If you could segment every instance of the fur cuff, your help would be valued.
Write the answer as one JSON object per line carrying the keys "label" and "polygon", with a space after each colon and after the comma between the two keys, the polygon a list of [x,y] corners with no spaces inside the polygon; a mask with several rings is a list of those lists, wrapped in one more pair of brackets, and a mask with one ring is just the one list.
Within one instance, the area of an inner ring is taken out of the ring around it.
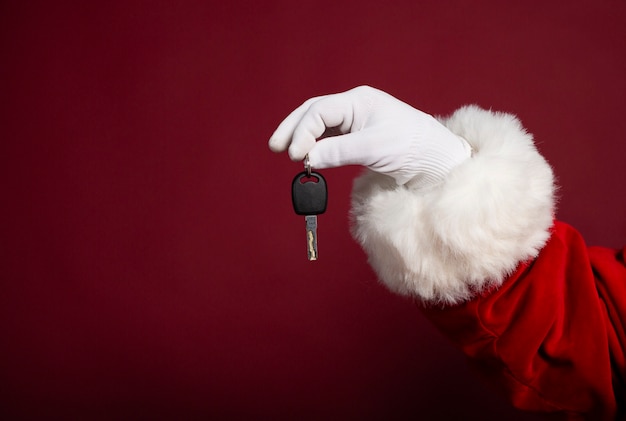
{"label": "fur cuff", "polygon": [[474,150],[473,156],[453,169],[442,183],[427,189],[416,189],[411,183],[399,187],[393,178],[369,171],[355,180],[352,196],[352,234],[368,254],[370,263],[383,283],[394,292],[418,297],[427,302],[453,304],[468,300],[489,286],[499,286],[521,261],[536,257],[548,238],[553,220],[555,187],[551,168],[534,146],[532,135],[528,134],[514,115],[487,111],[475,106],[467,106],[457,110],[451,117],[439,120],[453,132],[467,140]]}

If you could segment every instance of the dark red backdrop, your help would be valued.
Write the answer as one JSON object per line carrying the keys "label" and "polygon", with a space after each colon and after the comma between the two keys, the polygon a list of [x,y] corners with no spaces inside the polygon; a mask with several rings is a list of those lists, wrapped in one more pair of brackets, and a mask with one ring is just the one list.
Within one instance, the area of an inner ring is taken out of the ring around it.
{"label": "dark red backdrop", "polygon": [[555,168],[562,186],[559,217],[578,227],[590,243],[618,246],[626,239],[624,182],[626,147],[626,3],[619,1],[459,1],[453,2],[261,1],[0,2],[0,146],[2,197],[0,256],[0,412],[13,418],[327,419],[460,419],[472,413],[483,419],[537,419],[514,411],[468,372],[462,356],[428,325],[410,301],[392,295],[378,285],[360,250],[348,234],[349,191],[358,167],[324,171],[330,187],[329,211],[319,218],[320,261],[310,264],[305,258],[303,220],[292,213],[288,186],[301,165],[268,151],[266,142],[275,127],[290,110],[310,96],[340,91],[365,83],[377,86],[430,113],[447,114],[466,102],[518,114]]}

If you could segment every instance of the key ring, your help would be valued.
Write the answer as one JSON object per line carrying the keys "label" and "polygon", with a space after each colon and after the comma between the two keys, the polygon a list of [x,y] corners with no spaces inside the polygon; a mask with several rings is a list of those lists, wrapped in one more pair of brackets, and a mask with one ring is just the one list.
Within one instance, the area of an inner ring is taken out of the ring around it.
{"label": "key ring", "polygon": [[312,170],[310,165],[308,153],[305,157],[304,162],[305,169],[307,176],[307,177],[311,177],[311,172]]}

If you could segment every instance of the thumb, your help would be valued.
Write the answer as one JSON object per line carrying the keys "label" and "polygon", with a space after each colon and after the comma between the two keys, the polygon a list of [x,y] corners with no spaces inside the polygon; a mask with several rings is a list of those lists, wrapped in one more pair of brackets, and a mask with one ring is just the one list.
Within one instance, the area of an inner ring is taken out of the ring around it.
{"label": "thumb", "polygon": [[312,168],[322,169],[350,165],[369,165],[373,151],[369,144],[365,138],[364,132],[356,132],[342,135],[329,137],[319,140],[309,152],[309,162]]}

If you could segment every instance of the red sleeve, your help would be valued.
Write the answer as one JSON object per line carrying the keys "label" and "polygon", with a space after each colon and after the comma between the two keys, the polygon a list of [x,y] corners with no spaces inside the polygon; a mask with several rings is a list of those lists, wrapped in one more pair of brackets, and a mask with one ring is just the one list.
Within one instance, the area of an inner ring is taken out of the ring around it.
{"label": "red sleeve", "polygon": [[624,264],[624,252],[598,248],[588,248],[578,233],[568,225],[556,222],[549,241],[535,260],[520,265],[501,287],[463,304],[445,308],[423,307],[425,315],[466,354],[482,375],[499,390],[504,392],[513,405],[521,409],[546,412],[563,412],[569,416],[602,420],[616,419],[618,408],[625,402],[624,381],[626,377],[624,320],[626,316],[626,268]]}

